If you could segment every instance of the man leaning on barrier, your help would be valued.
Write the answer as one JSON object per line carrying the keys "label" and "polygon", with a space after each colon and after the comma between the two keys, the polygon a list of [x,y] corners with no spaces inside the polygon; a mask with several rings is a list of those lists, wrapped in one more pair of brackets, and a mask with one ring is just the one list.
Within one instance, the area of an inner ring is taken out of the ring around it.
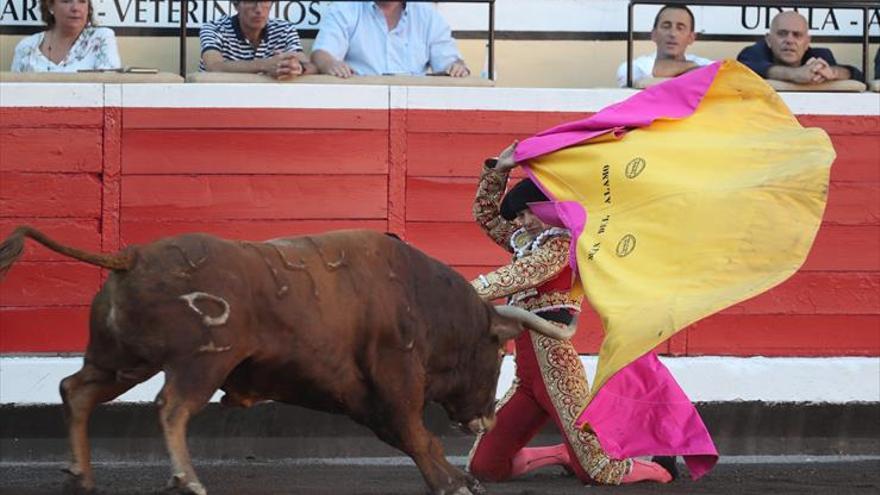
{"label": "man leaning on barrier", "polygon": [[[710,64],[711,60],[686,53],[687,49],[696,39],[694,15],[686,5],[665,5],[660,10],[655,18],[653,28],[651,32],[651,40],[656,44],[656,52],[649,55],[644,55],[633,60],[632,81],[648,78],[655,77],[674,77],[696,68]],[[627,63],[625,62],[619,66],[617,73],[617,82],[620,87],[625,87],[627,83]]]}
{"label": "man leaning on barrier", "polygon": [[319,72],[345,78],[355,75],[425,75],[430,67],[432,74],[443,74],[455,77],[468,77],[470,72],[457,48],[448,25],[433,7],[425,4],[395,1],[378,1],[354,3],[334,3],[327,10],[313,47],[311,58]]}
{"label": "man leaning on barrier", "polygon": [[289,79],[303,74],[316,73],[315,69],[304,53],[298,33],[293,24],[287,21],[268,18],[272,1],[241,0],[232,2],[238,14],[231,16],[226,16],[202,26],[200,30],[201,58],[200,71],[250,73],[263,73],[277,79]]}
{"label": "man leaning on barrier", "polygon": [[764,38],[740,52],[737,59],[764,78],[791,82],[799,84],[815,84],[837,80],[862,79],[862,73],[853,66],[838,65],[830,49],[809,47],[811,40],[807,20],[796,11],[786,11],[775,16],[771,22],[770,30]]}
{"label": "man leaning on barrier", "polygon": [[876,80],[880,80],[880,49],[879,47],[875,55],[874,62],[874,79]]}

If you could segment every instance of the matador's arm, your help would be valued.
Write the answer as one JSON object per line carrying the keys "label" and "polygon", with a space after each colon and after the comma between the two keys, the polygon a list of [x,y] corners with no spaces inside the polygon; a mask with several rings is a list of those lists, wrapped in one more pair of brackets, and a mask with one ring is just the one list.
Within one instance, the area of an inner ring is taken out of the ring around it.
{"label": "matador's arm", "polygon": [[537,287],[552,279],[565,269],[569,263],[569,257],[570,237],[566,235],[552,237],[542,245],[538,247],[529,255],[491,272],[474,279],[471,283],[483,300],[492,300],[512,295],[524,290]]}
{"label": "matador's arm", "polygon": [[505,190],[509,175],[509,171],[499,171],[489,166],[495,164],[495,160],[489,159],[483,167],[476,196],[473,205],[473,216],[482,229],[493,241],[510,252],[513,252],[509,242],[511,235],[518,229],[514,223],[506,220],[500,215],[500,206]]}

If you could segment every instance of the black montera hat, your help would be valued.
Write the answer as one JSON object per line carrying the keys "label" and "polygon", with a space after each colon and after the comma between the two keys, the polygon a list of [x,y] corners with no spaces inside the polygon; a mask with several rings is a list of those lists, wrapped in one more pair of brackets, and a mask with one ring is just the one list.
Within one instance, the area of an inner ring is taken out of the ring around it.
{"label": "black montera hat", "polygon": [[515,219],[517,214],[528,207],[528,203],[548,201],[547,197],[534,183],[531,179],[525,178],[508,191],[505,195],[501,203],[501,214],[503,218],[509,221]]}

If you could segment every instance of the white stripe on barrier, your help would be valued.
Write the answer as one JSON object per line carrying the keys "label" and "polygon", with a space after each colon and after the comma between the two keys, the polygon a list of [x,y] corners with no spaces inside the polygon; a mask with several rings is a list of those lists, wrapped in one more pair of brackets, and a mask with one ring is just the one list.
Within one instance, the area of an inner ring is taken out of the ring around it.
{"label": "white stripe on barrier", "polygon": [[117,108],[122,107],[122,89],[123,85],[119,84],[106,84],[104,87],[104,107],[113,108]]}
{"label": "white stripe on barrier", "polygon": [[[544,88],[427,87],[423,86],[402,87],[373,85],[254,84],[122,84],[122,89],[121,106],[132,108],[229,108],[352,109],[375,109],[402,108],[432,110],[547,112],[595,112],[635,94],[635,90],[611,88],[582,89]],[[46,83],[1,83],[0,88],[0,107],[101,107],[104,103],[104,84]],[[785,92],[779,94],[795,115],[880,116],[876,93],[839,93]],[[108,105],[117,104],[117,98],[109,98]]]}
{"label": "white stripe on barrier", "polygon": [[[560,112],[596,112],[610,105],[623,100],[636,93],[636,90],[622,89],[502,88],[419,87],[410,87],[407,103],[409,109]],[[836,93],[832,96],[827,93],[813,92],[791,93],[782,91],[781,98],[795,115],[879,116],[880,112],[876,93]]]}
{"label": "white stripe on barrier", "polygon": [[461,88],[439,87],[410,87],[407,102],[409,109],[444,110],[522,111],[533,112],[595,112],[609,105],[619,102],[636,93],[633,89],[572,89],[550,88]]}
{"label": "white stripe on barrier", "polygon": [[123,107],[135,108],[234,108],[347,109],[387,109],[389,104],[389,90],[387,86],[368,85],[269,84],[125,84],[123,88]]}
{"label": "white stripe on barrier", "polygon": [[[880,357],[781,358],[751,357],[744,358],[708,356],[700,357],[660,358],[693,401],[726,401],[755,400],[773,402],[819,402],[836,403],[880,401]],[[82,357],[0,357],[0,404],[60,403],[58,385],[61,379],[77,371],[82,363]],[[164,381],[160,374],[126,393],[116,400],[126,402],[148,402],[154,400]],[[514,377],[513,359],[509,356],[504,359],[498,390],[499,397],[508,389]],[[589,378],[594,377],[597,358],[593,356],[581,356]],[[223,395],[219,391],[211,400],[216,401]]]}
{"label": "white stripe on barrier", "polygon": [[104,89],[102,84],[71,83],[0,83],[0,107],[58,107],[62,108],[77,107],[83,108],[104,107]]}

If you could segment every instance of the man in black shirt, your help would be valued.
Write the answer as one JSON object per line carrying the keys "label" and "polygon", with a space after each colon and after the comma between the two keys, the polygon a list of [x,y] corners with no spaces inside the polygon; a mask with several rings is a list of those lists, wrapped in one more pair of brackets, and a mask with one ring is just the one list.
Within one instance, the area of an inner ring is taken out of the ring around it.
{"label": "man in black shirt", "polygon": [[851,79],[862,80],[862,73],[853,66],[838,65],[831,51],[824,48],[811,48],[809,31],[806,19],[795,11],[786,11],[775,16],[771,22],[770,31],[764,38],[753,45],[742,50],[736,59],[764,78],[780,80],[803,84],[814,84],[830,81]]}

